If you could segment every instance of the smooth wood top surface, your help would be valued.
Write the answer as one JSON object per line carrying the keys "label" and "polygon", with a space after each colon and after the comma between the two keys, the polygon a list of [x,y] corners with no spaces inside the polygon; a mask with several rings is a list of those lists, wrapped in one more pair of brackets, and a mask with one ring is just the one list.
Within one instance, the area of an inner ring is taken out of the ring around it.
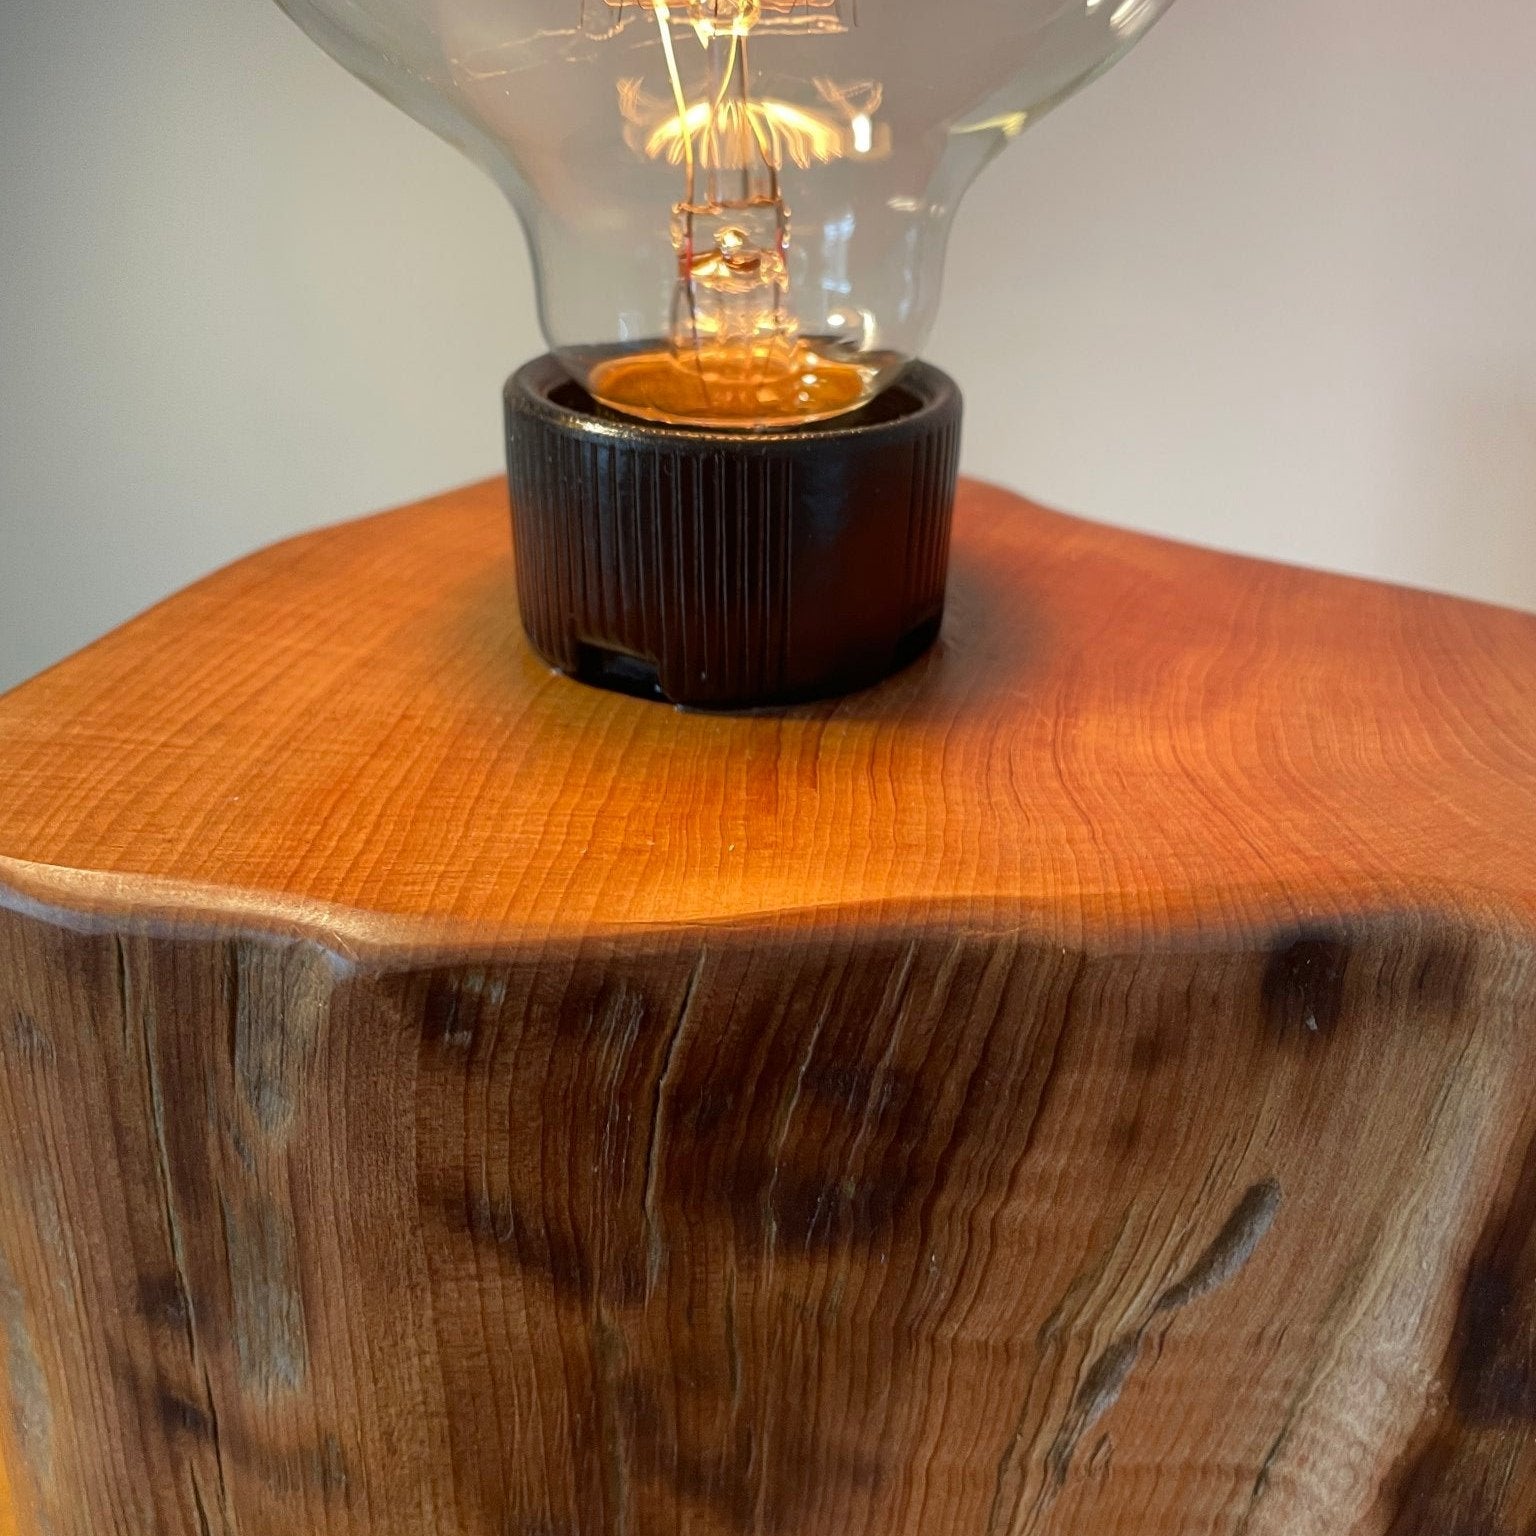
{"label": "smooth wood top surface", "polygon": [[981,924],[1026,918],[1065,933],[1253,930],[1341,910],[1470,909],[1525,925],[1536,913],[1536,617],[1466,602],[1199,550],[1052,514],[994,487],[965,484],[958,513],[949,617],[938,649],[896,680],[844,701],[747,716],[698,716],[585,688],[550,673],[524,645],[517,619],[504,483],[499,480],[277,545],[211,576],[0,700],[0,896],[77,908],[126,903],[318,922],[357,944],[448,928],[474,940],[531,940],[662,925],[879,911],[907,924],[929,913]]}

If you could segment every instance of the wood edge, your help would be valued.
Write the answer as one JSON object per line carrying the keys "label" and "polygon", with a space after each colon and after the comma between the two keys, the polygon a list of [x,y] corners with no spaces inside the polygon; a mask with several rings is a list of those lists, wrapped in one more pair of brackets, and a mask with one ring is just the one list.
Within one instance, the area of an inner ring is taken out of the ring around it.
{"label": "wood edge", "polygon": [[340,971],[393,971],[426,963],[473,965],[521,953],[620,948],[632,951],[676,946],[685,934],[700,942],[752,935],[785,939],[804,932],[835,943],[1020,937],[1084,954],[1264,951],[1310,936],[1343,933],[1360,937],[1405,920],[1443,931],[1505,938],[1536,950],[1536,914],[1448,888],[1410,901],[1390,901],[1364,890],[1300,904],[1275,899],[1268,914],[1259,902],[1241,903],[1235,888],[1223,893],[1231,907],[1247,906],[1248,918],[1200,910],[1193,896],[1182,905],[1190,917],[1154,928],[1130,900],[1125,915],[1065,921],[1044,904],[984,895],[925,904],[917,922],[908,902],[882,901],[740,911],[724,916],[685,913],[665,922],[593,923],[578,930],[371,912],[281,893],[173,881],[154,876],[64,869],[0,855],[0,911],[79,934],[122,934],[177,940],[236,938],[313,946]]}

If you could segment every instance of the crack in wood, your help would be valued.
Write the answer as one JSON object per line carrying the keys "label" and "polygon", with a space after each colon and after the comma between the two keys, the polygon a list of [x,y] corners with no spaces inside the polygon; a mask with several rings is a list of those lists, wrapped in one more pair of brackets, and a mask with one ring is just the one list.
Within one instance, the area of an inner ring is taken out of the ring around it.
{"label": "crack in wood", "polygon": [[737,1276],[734,1260],[727,1267],[724,1295],[724,1327],[731,1406],[731,1420],[733,1429],[739,1417],[743,1387],[743,1364],[737,1320]]}
{"label": "crack in wood", "polygon": [[226,1468],[223,1438],[207,1364],[199,1358],[209,1422],[209,1437],[212,1448],[218,1488],[220,1513],[227,1531],[238,1536],[238,1526],[229,1492],[229,1482]]}
{"label": "crack in wood", "polygon": [[1080,1442],[1119,1401],[1139,1358],[1147,1333],[1159,1319],[1166,1319],[1233,1280],[1247,1264],[1274,1222],[1283,1197],[1278,1183],[1271,1179],[1256,1183],[1246,1191],[1213,1240],[1180,1279],[1163,1290],[1145,1321],[1114,1339],[1088,1367],[1060,1430],[1047,1455],[1047,1471],[1054,1489],[1064,1487]]}
{"label": "crack in wood", "polygon": [[[1043,1364],[1030,1374],[1026,1395],[1016,1417],[1014,1428],[998,1460],[985,1536],[1000,1536],[1019,1527],[1019,1516],[1027,1494],[1026,1467],[1034,1447],[1026,1441],[1037,1384],[1048,1377],[1042,1360],[1061,1355],[1069,1314],[1075,1315],[1081,1297],[1097,1285],[1114,1261],[1132,1225],[1132,1213],[1127,1210],[1110,1242],[1088,1269],[1076,1275],[1035,1335],[1035,1345]],[[1055,1493],[1048,1482],[1039,1492],[1029,1515],[1030,1529]]]}
{"label": "crack in wood", "polygon": [[765,1238],[766,1258],[765,1274],[770,1278],[779,1234],[776,1201],[777,1188],[790,1129],[803,1094],[805,1080],[831,1009],[824,1006],[817,1014],[798,1067],[792,1091],[780,1114],[769,1162],[770,1172],[764,1186],[762,1198],[762,1225]]}
{"label": "crack in wood", "polygon": [[1271,1179],[1253,1185],[1244,1195],[1220,1231],[1183,1278],[1163,1292],[1154,1309],[1155,1314],[1166,1314],[1180,1310],[1231,1281],[1244,1268],[1271,1227],[1283,1197],[1278,1183]]}
{"label": "crack in wood", "polygon": [[1070,1024],[1077,993],[1087,969],[1087,956],[1079,955],[1067,986],[1059,1017],[1059,1023],[1051,1039],[1050,1054],[1032,1109],[1019,1160],[1027,1159],[1034,1149],[1055,1090],[1060,1069],[1064,1043]]}
{"label": "crack in wood", "polygon": [[190,1485],[200,1536],[213,1536],[195,1467],[190,1474]]}
{"label": "crack in wood", "polygon": [[643,1189],[643,1209],[647,1235],[646,1297],[652,1296],[659,1281],[666,1254],[665,1234],[656,1201],[667,1091],[708,954],[707,948],[702,948],[685,984],[680,1004],[670,1031],[657,1075],[652,1104],[650,1132],[647,1143]]}
{"label": "crack in wood", "polygon": [[[151,1138],[164,1223],[175,1281],[184,1304],[179,1308],[191,1366],[201,1374],[205,1408],[220,1495],[220,1508],[226,1532],[238,1531],[228,1493],[220,1428],[209,1369],[198,1344],[195,1297],[187,1277],[185,1242],[174,1206],[168,1146],[166,1110],[157,1066],[158,1048],[157,1018],[151,999],[138,1009],[138,1040],[142,1046],[146,1084],[151,1113]],[[128,1033],[132,1007],[131,968],[124,945],[118,940],[120,1002],[124,1020],[124,1032]]]}
{"label": "crack in wood", "polygon": [[113,934],[113,944],[118,994],[121,1002],[120,1013],[121,1030],[124,1047],[131,1050],[132,995],[130,970],[125,940],[122,934]]}

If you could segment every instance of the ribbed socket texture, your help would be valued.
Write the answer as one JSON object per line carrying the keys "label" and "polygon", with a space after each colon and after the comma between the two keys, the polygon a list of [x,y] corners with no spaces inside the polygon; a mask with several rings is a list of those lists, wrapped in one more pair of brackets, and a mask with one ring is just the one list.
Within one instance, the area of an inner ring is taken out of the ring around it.
{"label": "ribbed socket texture", "polygon": [[526,366],[507,385],[508,457],[522,619],[531,643],[553,666],[582,680],[700,708],[740,708],[837,694],[873,683],[927,649],[942,619],[961,414],[959,390],[939,371],[920,365],[865,411],[822,428],[747,436],[667,428],[605,414],[548,357]]}

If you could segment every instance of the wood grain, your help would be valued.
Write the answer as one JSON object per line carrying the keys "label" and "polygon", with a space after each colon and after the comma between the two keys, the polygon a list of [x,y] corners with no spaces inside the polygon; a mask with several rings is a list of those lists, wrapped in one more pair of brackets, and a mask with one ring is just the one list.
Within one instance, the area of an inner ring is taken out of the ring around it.
{"label": "wood grain", "polygon": [[1247,928],[1439,900],[1530,920],[1535,903],[1526,848],[1536,810],[1536,618],[1521,614],[1191,549],[1042,512],[996,489],[968,486],[959,514],[951,608],[940,650],[888,685],[839,703],[736,719],[682,715],[566,686],[533,659],[517,632],[503,488],[493,485],[294,540],[215,575],[6,698],[0,710],[0,850],[11,859],[90,873],[256,892],[284,902],[448,924],[472,939],[528,939],[879,904],[1012,922],[1025,912],[1076,932]]}
{"label": "wood grain", "polygon": [[0,702],[0,1409],[18,1536],[789,1536],[1187,1536],[1527,1536],[1536,1517],[1536,900],[1536,620],[1496,609],[1193,550],[1074,521],[973,484],[961,496],[952,612],[938,652],[880,689],[839,703],[729,718],[687,715],[552,679],[518,640],[501,490],[490,485],[294,541],[217,574]]}

